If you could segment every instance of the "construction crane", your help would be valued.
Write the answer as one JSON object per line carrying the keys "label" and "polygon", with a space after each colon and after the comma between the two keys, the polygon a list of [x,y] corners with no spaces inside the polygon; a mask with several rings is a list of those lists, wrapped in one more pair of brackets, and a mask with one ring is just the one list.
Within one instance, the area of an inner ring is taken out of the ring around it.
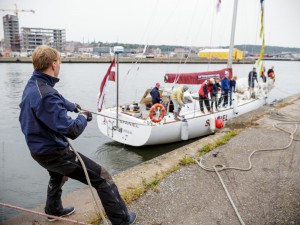
{"label": "construction crane", "polygon": [[10,11],[15,13],[18,18],[18,13],[21,12],[30,12],[35,13],[35,11],[33,10],[25,10],[21,9],[23,10],[18,10],[17,6],[18,5],[14,4],[15,6],[15,10],[11,9],[0,9],[0,11]]}

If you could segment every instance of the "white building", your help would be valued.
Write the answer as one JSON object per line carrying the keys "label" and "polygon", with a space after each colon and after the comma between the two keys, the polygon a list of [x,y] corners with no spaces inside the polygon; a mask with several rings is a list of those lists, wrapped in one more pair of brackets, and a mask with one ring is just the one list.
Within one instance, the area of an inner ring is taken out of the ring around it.
{"label": "white building", "polygon": [[35,48],[40,45],[47,45],[61,52],[65,52],[66,38],[66,34],[65,29],[54,29],[40,28],[36,28],[22,27],[21,29],[22,43],[21,41],[22,50],[27,52],[34,51]]}

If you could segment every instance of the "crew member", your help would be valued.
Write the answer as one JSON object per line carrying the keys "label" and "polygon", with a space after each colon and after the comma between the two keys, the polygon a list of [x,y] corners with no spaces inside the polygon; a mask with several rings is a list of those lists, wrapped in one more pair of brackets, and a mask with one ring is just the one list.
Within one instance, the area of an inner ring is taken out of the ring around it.
{"label": "crew member", "polygon": [[[61,201],[62,189],[66,176],[86,184],[87,182],[82,166],[75,154],[70,148],[69,144],[66,138],[75,139],[83,132],[86,127],[88,122],[92,120],[92,114],[88,111],[81,111],[79,115],[74,119],[68,115],[68,112],[78,112],[82,109],[78,104],[70,102],[61,95],[54,87],[59,80],[59,75],[61,62],[60,55],[56,50],[45,45],[41,45],[36,48],[32,56],[34,70],[32,75],[25,87],[20,105],[20,112],[19,121],[32,157],[43,167],[49,172],[50,178],[48,186],[45,213],[51,215],[63,217],[74,213],[75,207],[68,207],[64,208]],[[108,217],[113,225],[126,225],[133,224],[136,219],[136,214],[132,212],[128,212],[127,208],[123,200],[120,196],[118,189],[111,176],[104,168],[87,157],[79,153],[85,163],[92,186],[96,189],[103,206]],[[48,220],[52,221],[56,220],[49,217]]]}
{"label": "crew member", "polygon": [[214,79],[212,78],[210,79],[211,83],[211,93],[210,91],[211,99],[211,110],[213,113],[213,107],[214,109],[213,105],[215,104],[215,107],[216,111],[220,111],[218,109],[218,94],[220,89],[221,91],[221,86],[219,82],[220,80],[220,78],[218,77]]}
{"label": "crew member", "polygon": [[274,66],[273,66],[268,70],[267,74],[269,78],[274,79],[275,76],[274,71]]}
{"label": "crew member", "polygon": [[229,91],[230,99],[230,107],[232,104],[232,97],[233,93],[237,92],[236,91],[236,84],[237,76],[233,76],[231,80],[230,78],[230,93]]}
{"label": "crew member", "polygon": [[260,73],[260,77],[262,78],[263,83],[266,83],[267,79],[266,75],[265,74],[265,67],[263,66],[262,65]]}
{"label": "crew member", "polygon": [[[205,80],[200,86],[200,88],[198,92],[199,96],[199,101],[200,109],[202,113],[206,113],[204,112],[203,101],[208,111],[211,112],[209,100],[209,94],[211,90],[211,84],[213,83],[209,81],[211,80]],[[214,82],[213,78],[212,81]]]}
{"label": "crew member", "polygon": [[228,79],[229,75],[229,72],[227,71],[225,71],[225,76],[222,78],[221,83],[221,93],[222,93],[218,103],[218,105],[220,105],[222,100],[224,100],[223,105],[221,106],[226,107],[228,106],[228,96],[230,89],[230,80]]}
{"label": "crew member", "polygon": [[160,83],[157,82],[155,86],[151,91],[150,94],[152,98],[152,105],[157,104],[155,103],[160,103],[161,101],[160,93],[159,91]]}
{"label": "crew member", "polygon": [[255,85],[254,82],[255,80],[258,84],[257,75],[256,69],[257,68],[253,67],[253,70],[249,72],[248,77],[248,89],[250,92],[250,94],[251,96]]}
{"label": "crew member", "polygon": [[173,110],[174,115],[174,119],[176,120],[180,120],[179,116],[180,114],[181,109],[184,105],[184,92],[188,90],[188,86],[184,85],[184,86],[179,87],[172,92],[171,99],[173,103],[174,107],[174,112]]}

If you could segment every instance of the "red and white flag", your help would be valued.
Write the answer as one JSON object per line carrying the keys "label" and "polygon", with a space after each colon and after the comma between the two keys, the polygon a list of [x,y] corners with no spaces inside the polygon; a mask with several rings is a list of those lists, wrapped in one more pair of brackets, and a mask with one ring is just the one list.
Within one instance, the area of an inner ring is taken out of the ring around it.
{"label": "red and white flag", "polygon": [[100,89],[98,101],[98,112],[101,112],[104,100],[105,94],[105,90],[107,83],[108,80],[115,81],[115,59],[114,59],[108,69],[106,74],[103,79],[100,86]]}

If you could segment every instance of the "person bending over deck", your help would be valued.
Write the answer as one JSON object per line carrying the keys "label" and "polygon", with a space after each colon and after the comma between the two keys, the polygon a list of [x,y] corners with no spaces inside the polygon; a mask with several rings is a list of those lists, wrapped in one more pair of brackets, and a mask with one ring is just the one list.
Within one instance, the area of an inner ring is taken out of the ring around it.
{"label": "person bending over deck", "polygon": [[211,86],[211,93],[210,91],[211,97],[211,109],[212,113],[214,111],[213,108],[214,108],[213,106],[215,103],[215,110],[218,111],[219,111],[218,106],[218,93],[221,88],[220,83],[219,85],[219,80],[221,80],[217,77],[216,79],[211,78],[210,80],[212,85]]}
{"label": "person bending over deck", "polygon": [[185,85],[176,89],[172,92],[171,99],[173,103],[174,107],[174,112],[173,110],[174,115],[174,119],[176,120],[180,120],[179,116],[180,114],[181,109],[184,105],[184,100],[183,102],[184,96],[184,92],[188,90],[188,87]]}
{"label": "person bending over deck", "polygon": [[[32,59],[34,70],[32,75],[25,87],[20,105],[20,112],[19,119],[22,131],[24,133],[27,144],[33,158],[36,161],[49,172],[50,178],[47,193],[47,197],[45,209],[46,214],[63,217],[71,214],[75,211],[74,207],[63,208],[61,199],[62,191],[62,187],[67,177],[74,179],[86,184],[87,182],[82,166],[75,154],[70,148],[69,144],[66,138],[76,139],[83,132],[86,127],[88,122],[92,120],[92,114],[88,111],[82,111],[79,105],[71,102],[64,98],[54,87],[59,80],[58,76],[60,71],[61,58],[59,54],[56,50],[45,45],[37,47],[32,55]],[[127,208],[119,193],[118,189],[111,176],[104,168],[79,152],[83,160],[87,169],[92,185],[97,191],[107,215],[113,225],[126,225],[133,224],[136,219],[136,214],[132,212],[128,212]],[[78,116],[74,119],[69,116],[67,112],[80,112]],[[49,221],[56,220],[49,217]]]}
{"label": "person bending over deck", "polygon": [[[209,94],[211,91],[211,84],[210,80],[205,80],[200,86],[200,88],[198,92],[199,96],[199,101],[200,109],[202,113],[206,113],[204,111],[203,101],[208,111],[211,112],[211,110],[209,100]],[[212,78],[213,82],[215,81]]]}

